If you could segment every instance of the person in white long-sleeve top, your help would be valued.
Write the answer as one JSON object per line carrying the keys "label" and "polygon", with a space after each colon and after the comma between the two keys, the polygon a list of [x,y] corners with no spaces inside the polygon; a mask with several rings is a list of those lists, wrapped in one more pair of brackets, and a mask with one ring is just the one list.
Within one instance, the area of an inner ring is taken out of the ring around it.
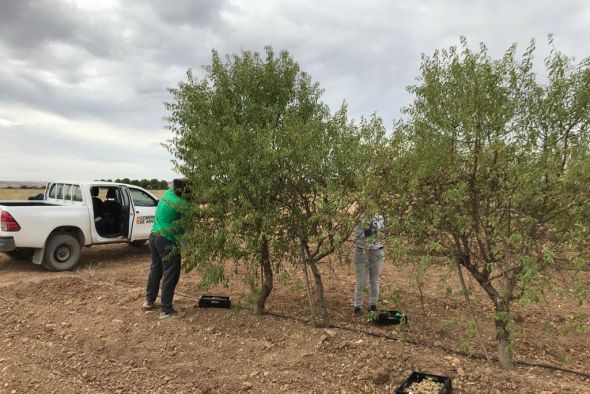
{"label": "person in white long-sleeve top", "polygon": [[362,311],[362,291],[368,275],[370,284],[369,301],[369,311],[373,311],[377,310],[377,303],[379,294],[380,276],[384,261],[384,250],[379,235],[380,231],[385,228],[384,220],[381,215],[377,215],[367,225],[363,226],[363,223],[358,223],[355,229],[356,240],[355,243],[355,256],[356,282],[354,292],[354,314],[359,315]]}

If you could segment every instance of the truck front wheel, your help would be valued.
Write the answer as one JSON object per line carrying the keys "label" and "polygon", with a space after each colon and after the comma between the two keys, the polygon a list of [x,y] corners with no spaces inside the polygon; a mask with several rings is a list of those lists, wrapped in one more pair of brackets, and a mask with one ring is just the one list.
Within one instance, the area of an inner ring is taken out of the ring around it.
{"label": "truck front wheel", "polygon": [[70,270],[78,264],[81,253],[81,246],[77,238],[67,233],[60,233],[52,236],[46,244],[43,262],[44,267],[52,271],[61,271]]}

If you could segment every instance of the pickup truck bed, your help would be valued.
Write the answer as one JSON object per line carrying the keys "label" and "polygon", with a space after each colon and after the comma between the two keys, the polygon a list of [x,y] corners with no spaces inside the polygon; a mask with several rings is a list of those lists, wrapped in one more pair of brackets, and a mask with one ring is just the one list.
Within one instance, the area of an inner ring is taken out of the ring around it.
{"label": "pickup truck bed", "polygon": [[47,202],[41,201],[29,201],[27,200],[23,201],[19,201],[14,200],[10,201],[0,201],[0,205],[5,206],[53,206],[57,206],[57,204],[52,204]]}

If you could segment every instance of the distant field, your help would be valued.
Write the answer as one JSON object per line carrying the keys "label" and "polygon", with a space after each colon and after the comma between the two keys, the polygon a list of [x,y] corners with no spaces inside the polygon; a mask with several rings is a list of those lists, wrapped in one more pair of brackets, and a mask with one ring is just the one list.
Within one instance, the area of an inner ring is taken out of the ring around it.
{"label": "distant field", "polygon": [[156,197],[160,198],[166,190],[150,190],[150,192],[156,196]]}
{"label": "distant field", "polygon": [[40,193],[44,193],[44,189],[10,189],[0,188],[0,200],[27,200],[29,196],[34,196]]}
{"label": "distant field", "polygon": [[[12,189],[0,188],[0,200],[27,200],[29,197],[37,195],[39,193],[43,193],[45,189]],[[165,190],[151,190],[150,192],[157,196],[158,198],[161,197]]]}

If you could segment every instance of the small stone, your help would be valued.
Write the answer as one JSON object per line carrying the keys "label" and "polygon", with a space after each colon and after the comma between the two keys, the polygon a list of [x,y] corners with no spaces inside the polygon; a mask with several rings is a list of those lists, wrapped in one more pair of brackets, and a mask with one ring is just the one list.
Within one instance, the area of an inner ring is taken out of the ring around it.
{"label": "small stone", "polygon": [[464,376],[465,374],[465,372],[463,368],[459,367],[458,369],[457,367],[457,372],[459,376]]}
{"label": "small stone", "polygon": [[253,387],[252,383],[246,381],[242,383],[242,391],[248,391],[252,389]]}
{"label": "small stone", "polygon": [[265,340],[263,343],[263,346],[265,349],[269,349],[273,347],[274,345],[273,343]]}
{"label": "small stone", "polygon": [[374,373],[372,379],[374,384],[378,385],[382,385],[387,383],[388,382],[390,377],[389,375],[389,371],[385,368],[378,368]]}

